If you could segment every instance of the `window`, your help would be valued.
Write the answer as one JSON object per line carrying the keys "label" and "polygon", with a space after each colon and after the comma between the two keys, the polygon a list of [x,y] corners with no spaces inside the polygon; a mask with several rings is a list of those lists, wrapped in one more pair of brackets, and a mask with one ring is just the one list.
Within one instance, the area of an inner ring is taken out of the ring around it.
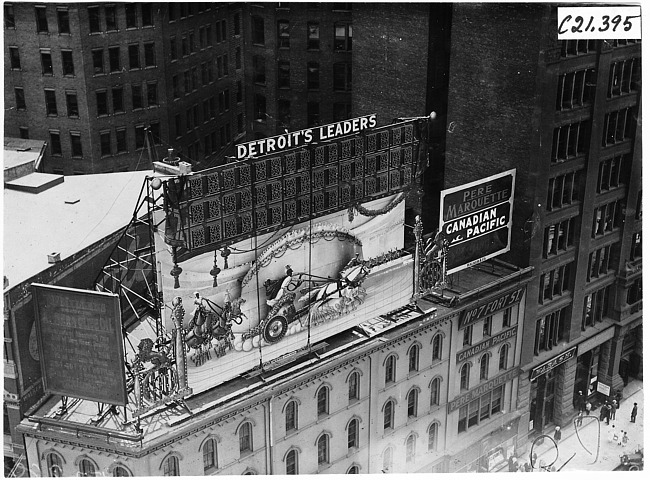
{"label": "window", "polygon": [[419,345],[412,345],[408,352],[408,358],[409,372],[418,371],[419,367]]}
{"label": "window", "polygon": [[53,75],[53,67],[51,54],[49,50],[41,50],[40,55],[41,55],[42,73],[44,75]]}
{"label": "window", "polygon": [[298,454],[295,449],[291,449],[287,454],[285,460],[285,471],[286,475],[298,475]]}
{"label": "window", "polygon": [[278,88],[290,88],[290,61],[278,61]]}
{"label": "window", "polygon": [[90,33],[98,33],[101,31],[100,18],[100,12],[99,7],[95,6],[91,7],[88,7],[88,15],[89,29]]}
{"label": "window", "polygon": [[594,216],[592,228],[592,237],[597,237],[612,231],[620,226],[621,219],[620,208],[620,200],[603,205],[596,208],[594,212]]}
{"label": "window", "polygon": [[[642,282],[642,278],[637,278],[627,290],[626,301],[627,305],[635,305],[642,300],[643,294]],[[634,309],[630,309],[630,313],[634,313]]]}
{"label": "window", "polygon": [[351,65],[348,63],[335,63],[333,66],[333,91],[351,91]]}
{"label": "window", "polygon": [[352,25],[346,24],[337,23],[335,26],[335,32],[334,51],[352,51]]}
{"label": "window", "polygon": [[417,417],[418,401],[418,390],[414,388],[409,391],[407,395],[407,416],[410,418]]}
{"label": "window", "polygon": [[266,109],[266,98],[263,94],[256,93],[254,97],[254,119],[259,120],[265,121],[267,116]]}
{"label": "window", "polygon": [[607,312],[607,308],[609,301],[609,286],[597,290],[593,293],[586,296],[584,302],[582,329],[584,330],[587,326],[593,326],[597,323],[602,322]]}
{"label": "window", "polygon": [[9,51],[11,68],[13,69],[17,69],[17,70],[21,69],[20,55],[19,52],[18,47],[9,47]]}
{"label": "window", "polygon": [[66,103],[67,107],[68,117],[79,117],[79,112],[77,96],[76,92],[66,92]]}
{"label": "window", "polygon": [[131,85],[132,97],[132,109],[134,110],[143,108],[142,85]]}
{"label": "window", "polygon": [[123,87],[115,87],[112,89],[113,107],[113,113],[122,113],[125,111],[124,108],[123,91]]}
{"label": "window", "polygon": [[127,477],[131,476],[129,472],[125,467],[121,466],[117,465],[119,466],[114,467],[112,473],[114,477]]}
{"label": "window", "polygon": [[151,3],[142,3],[141,5],[142,19],[142,23],[143,27],[153,26],[154,24],[152,5]]}
{"label": "window", "polygon": [[58,454],[54,453],[49,453],[46,457],[48,476],[53,477],[62,477],[63,475],[62,462],[61,458]]}
{"label": "window", "polygon": [[240,35],[240,18],[239,13],[235,13],[233,23],[235,24],[233,25],[234,31],[234,35],[236,36]]}
{"label": "window", "polygon": [[120,72],[121,70],[120,49],[119,45],[114,47],[109,47],[108,51],[109,53],[109,66],[110,72]]}
{"label": "window", "polygon": [[264,45],[265,41],[264,34],[264,21],[262,17],[256,16],[251,16],[251,27],[252,43],[259,45]]}
{"label": "window", "polygon": [[320,38],[319,25],[318,23],[308,23],[307,27],[308,31],[308,41],[307,48],[311,50],[318,50],[320,47],[319,42]]}
{"label": "window", "polygon": [[556,268],[544,273],[540,277],[540,294],[539,303],[549,300],[562,295],[569,290],[571,275],[573,268],[573,261],[571,263],[556,267]]}
{"label": "window", "polygon": [[329,389],[325,386],[321,386],[317,393],[317,414],[320,416],[329,414]]}
{"label": "window", "polygon": [[288,402],[286,406],[285,413],[285,429],[287,433],[297,429],[297,424],[298,406],[296,401],[292,400],[293,401]]}
{"label": "window", "polygon": [[117,128],[116,131],[116,139],[117,153],[123,153],[127,152],[127,148],[126,129],[124,128]]}
{"label": "window", "polygon": [[108,115],[108,101],[107,92],[104,90],[100,91],[96,91],[97,116]]}
{"label": "window", "polygon": [[137,125],[134,127],[135,135],[135,148],[138,149],[144,148],[146,131],[143,125]]}
{"label": "window", "polygon": [[182,128],[182,122],[181,115],[176,113],[175,118],[175,126],[176,138],[180,137],[185,133]]}
{"label": "window", "polygon": [[390,446],[384,451],[382,461],[382,472],[384,473],[388,473],[392,470],[393,466],[393,450]]}
{"label": "window", "polygon": [[506,370],[508,367],[508,352],[509,346],[506,342],[506,344],[502,345],[499,350],[499,370]]}
{"label": "window", "polygon": [[171,36],[170,39],[169,43],[170,47],[170,57],[171,61],[173,61],[177,60],[177,45],[176,36]]}
{"label": "window", "polygon": [[319,63],[315,62],[308,62],[307,67],[307,86],[309,90],[315,90],[319,89],[319,77],[320,79],[319,70]]}
{"label": "window", "polygon": [[285,99],[278,99],[278,117],[281,127],[288,128],[290,127],[291,115],[291,110],[290,101]]}
{"label": "window", "polygon": [[484,318],[483,323],[482,336],[487,337],[491,336],[492,330],[492,316],[489,316]]}
{"label": "window", "polygon": [[37,32],[40,33],[48,33],[48,25],[46,13],[46,6],[36,6],[35,9],[36,20]]}
{"label": "window", "polygon": [[560,55],[562,57],[591,53],[596,51],[596,40],[563,40],[561,44],[561,48]]}
{"label": "window", "polygon": [[468,325],[470,326],[465,327],[463,331],[463,344],[462,342],[463,347],[468,346],[470,346],[472,343],[473,329],[473,325]]}
{"label": "window", "polygon": [[359,376],[360,376],[358,372],[352,372],[349,377],[348,382],[348,398],[350,402],[354,401],[359,399]]}
{"label": "window", "polygon": [[604,160],[600,163],[597,187],[597,192],[604,192],[617,187],[622,184],[621,179],[621,169],[624,159],[627,160],[626,156],[621,155],[616,157]]}
{"label": "window", "polygon": [[502,324],[502,328],[510,327],[511,323],[512,309],[512,307],[503,310]]}
{"label": "window", "polygon": [[45,95],[46,113],[49,117],[49,115],[54,116],[58,115],[58,111],[57,107],[55,91],[53,90],[44,90]]}
{"label": "window", "polygon": [[280,20],[277,25],[278,29],[277,33],[278,35],[278,48],[289,48],[290,44],[290,35],[289,22],[286,20]]}
{"label": "window", "polygon": [[551,162],[554,163],[562,162],[580,155],[585,154],[588,142],[588,123],[584,120],[583,122],[564,125],[560,127],[555,128],[553,138],[553,142],[551,156]]}
{"label": "window", "polygon": [[436,378],[431,381],[430,388],[430,406],[436,406],[440,405],[440,400],[441,378]]}
{"label": "window", "polygon": [[359,444],[359,423],[357,419],[352,419],[349,423],[347,429],[348,449],[358,448]]}
{"label": "window", "polygon": [[574,229],[575,217],[573,217],[568,219],[547,227],[544,234],[544,241],[545,249],[544,254],[545,258],[552,256],[565,251],[570,247],[574,245]]}
{"label": "window", "polygon": [[216,440],[212,438],[208,438],[205,442],[203,446],[203,462],[204,472],[206,473],[211,470],[218,467],[217,458],[217,447]]}
{"label": "window", "polygon": [[162,142],[160,128],[160,123],[158,122],[152,122],[149,126],[149,137],[151,141],[152,141],[154,145],[162,145]]}
{"label": "window", "polygon": [[196,91],[198,88],[198,67],[192,67],[191,70],[191,81],[192,91]]}
{"label": "window", "polygon": [[394,427],[394,401],[390,400],[385,403],[383,410],[383,426],[384,430],[391,429]]}
{"label": "window", "polygon": [[[611,255],[612,247],[611,244],[602,247],[590,253],[589,257],[587,273],[587,280],[588,282],[603,275],[605,275],[616,267],[615,263],[616,257]],[[618,247],[617,245],[613,252],[618,252]]]}
{"label": "window", "polygon": [[100,132],[100,141],[101,157],[112,155],[111,144],[111,136],[109,130],[104,132]]}
{"label": "window", "polygon": [[193,30],[188,33],[188,39],[189,53],[191,54],[195,52],[195,38]]}
{"label": "window", "polygon": [[92,55],[93,69],[94,74],[104,74],[104,66],[103,49],[96,49],[91,52]]}
{"label": "window", "polygon": [[57,13],[58,29],[60,34],[70,34],[69,13],[67,8],[57,8]]}
{"label": "window", "polygon": [[117,31],[117,25],[116,8],[113,4],[104,8],[105,13],[106,29],[108,31]]}
{"label": "window", "polygon": [[[260,55],[253,56],[254,82],[260,84],[266,84],[266,79],[265,58]],[[221,71],[220,67],[221,63],[221,57],[219,57],[217,65],[218,65],[218,77],[221,77]]]}
{"label": "window", "polygon": [[308,127],[312,127],[320,125],[320,106],[318,102],[307,102],[307,113]]}
{"label": "window", "polygon": [[327,434],[323,434],[318,438],[317,445],[317,453],[318,465],[321,465],[329,463],[329,437]]}
{"label": "window", "polygon": [[560,74],[558,78],[557,104],[556,106],[557,110],[561,110],[570,109],[583,106],[592,101],[596,82],[596,73],[595,69],[591,68],[582,70]]}
{"label": "window", "polygon": [[486,353],[481,356],[480,363],[480,380],[485,380],[488,378],[489,374],[489,355],[490,354]]}
{"label": "window", "polygon": [[28,127],[19,127],[19,138],[24,139],[29,139],[29,131]]}
{"label": "window", "polygon": [[26,103],[25,99],[24,90],[22,87],[15,87],[14,90],[15,93],[16,107],[17,110],[25,110],[26,108]]}
{"label": "window", "polygon": [[439,333],[433,336],[432,343],[432,362],[438,361],[442,359],[442,334]]}
{"label": "window", "polygon": [[390,355],[386,358],[385,365],[385,383],[387,384],[395,381],[396,359],[395,355]]}
{"label": "window", "polygon": [[72,76],[75,74],[74,67],[73,56],[73,52],[70,50],[61,50],[62,70],[62,74]]}
{"label": "window", "polygon": [[619,143],[632,137],[636,126],[634,119],[635,115],[635,110],[630,107],[605,114],[605,118],[603,132],[603,138],[602,142],[603,146],[607,146]]}
{"label": "window", "polygon": [[147,82],[147,106],[151,107],[152,106],[159,106],[158,95],[157,82]]}
{"label": "window", "polygon": [[627,94],[636,91],[639,86],[641,62],[639,58],[633,58],[629,59],[612,62],[610,68],[610,72],[607,96],[609,98]]}
{"label": "window", "polygon": [[569,205],[578,200],[579,188],[578,176],[576,172],[571,172],[551,179],[550,178],[547,195],[547,210],[551,210],[563,207]]}
{"label": "window", "polygon": [[240,453],[253,452],[252,431],[252,426],[250,422],[245,422],[240,426],[239,437],[239,447]]}
{"label": "window", "polygon": [[133,2],[125,5],[126,28],[137,28],[137,19],[136,6]]}
{"label": "window", "polygon": [[470,365],[469,363],[465,363],[461,368],[460,373],[460,389],[463,390],[468,390],[469,386],[470,369]]}
{"label": "window", "polygon": [[632,261],[642,257],[642,232],[635,232],[632,236],[630,255],[629,259]]}
{"label": "window", "polygon": [[96,472],[95,465],[90,460],[86,459],[82,459],[79,464],[79,476],[86,477],[92,477],[96,476]]}
{"label": "window", "polygon": [[4,4],[4,24],[5,28],[15,28],[15,14],[13,5]]}
{"label": "window", "polygon": [[237,89],[236,90],[236,102],[241,104],[243,95],[242,92],[242,83],[239,79],[236,84]]}
{"label": "window", "polygon": [[438,424],[434,423],[429,426],[428,432],[428,451],[433,451],[433,452],[437,451],[438,445]]}
{"label": "window", "polygon": [[488,419],[493,415],[500,413],[502,409],[503,387],[501,387],[493,390],[472,401],[467,405],[462,406],[459,410],[458,433],[465,431],[469,428],[479,425],[483,421]]}
{"label": "window", "polygon": [[359,474],[359,468],[357,465],[353,465],[347,470],[346,474]]}
{"label": "window", "polygon": [[409,463],[414,461],[415,455],[416,438],[414,434],[410,434],[407,438],[406,445],[406,462]]}
{"label": "window", "polygon": [[156,66],[155,53],[155,45],[153,42],[144,44],[144,49],[145,67],[152,67]]}
{"label": "window", "polygon": [[568,335],[569,325],[569,317],[568,307],[564,307],[545,316],[537,320],[534,353],[537,356],[540,352],[552,350],[561,341],[566,339]]}
{"label": "window", "polygon": [[62,150],[60,137],[60,133],[57,131],[50,131],[50,151],[52,156],[62,156]]}
{"label": "window", "polygon": [[164,461],[163,468],[163,476],[180,476],[179,466],[179,462],[177,456],[171,455]]}
{"label": "window", "polygon": [[128,46],[129,64],[129,69],[136,69],[140,68],[139,45],[137,44],[132,44]]}

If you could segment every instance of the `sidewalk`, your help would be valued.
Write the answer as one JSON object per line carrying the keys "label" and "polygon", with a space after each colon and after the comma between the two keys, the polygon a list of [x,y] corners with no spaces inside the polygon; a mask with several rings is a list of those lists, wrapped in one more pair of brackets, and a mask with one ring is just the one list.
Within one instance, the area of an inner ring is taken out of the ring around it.
{"label": "sidewalk", "polygon": [[[582,427],[578,427],[579,437],[572,421],[562,429],[562,439],[558,444],[559,455],[552,467],[563,472],[578,471],[613,471],[620,463],[620,455],[633,452],[639,446],[643,447],[644,435],[643,427],[644,421],[644,409],[643,382],[638,380],[631,380],[623,390],[623,396],[620,407],[617,411],[615,420],[610,420],[610,425],[593,418],[583,418]],[[540,466],[540,461],[549,466],[555,459],[556,451],[549,439],[545,439],[544,443],[536,447],[535,451],[538,456],[536,468]],[[621,429],[628,434],[629,440],[626,447],[620,446],[608,440],[612,426],[616,426],[616,431],[620,434]],[[631,424],[630,415],[634,402],[638,403],[638,411],[636,422]],[[530,449],[530,442],[524,455],[520,455],[521,461],[529,461]],[[553,428],[544,433],[553,437]],[[598,448],[598,433],[600,423],[600,448]],[[590,414],[598,416],[598,408]]]}

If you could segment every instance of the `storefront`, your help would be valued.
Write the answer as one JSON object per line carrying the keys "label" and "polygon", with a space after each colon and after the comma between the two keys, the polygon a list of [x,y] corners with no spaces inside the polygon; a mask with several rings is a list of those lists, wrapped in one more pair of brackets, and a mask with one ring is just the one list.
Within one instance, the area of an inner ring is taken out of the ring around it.
{"label": "storefront", "polygon": [[574,407],[578,407],[576,401],[578,397],[578,393],[581,391],[585,397],[585,400],[594,403],[597,392],[598,373],[601,357],[601,348],[600,345],[578,356],[574,388]]}
{"label": "storefront", "polygon": [[619,365],[619,373],[625,385],[629,382],[630,378],[641,378],[642,372],[642,345],[643,337],[642,324],[639,325],[627,331],[624,337],[623,342],[620,362]]}

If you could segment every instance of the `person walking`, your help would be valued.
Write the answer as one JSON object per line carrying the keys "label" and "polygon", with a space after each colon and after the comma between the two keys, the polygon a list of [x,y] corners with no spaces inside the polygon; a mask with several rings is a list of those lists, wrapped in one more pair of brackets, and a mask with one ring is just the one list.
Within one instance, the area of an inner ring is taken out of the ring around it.
{"label": "person walking", "polygon": [[575,425],[578,427],[582,426],[583,414],[582,410],[581,412],[580,410],[576,419]]}
{"label": "person walking", "polygon": [[561,432],[561,427],[556,425],[554,435],[554,439],[557,443],[558,442],[561,440],[562,433]]}
{"label": "person walking", "polygon": [[635,423],[636,418],[637,414],[637,404],[635,401],[633,408],[631,412],[631,422],[634,423]]}
{"label": "person walking", "polygon": [[623,428],[622,430],[621,428],[620,433],[618,436],[618,445],[621,446],[623,441],[624,433]]}
{"label": "person walking", "polygon": [[629,438],[628,440],[627,432],[624,432],[622,439],[622,446],[625,448],[627,445]]}
{"label": "person walking", "polygon": [[618,443],[619,439],[616,429],[615,425],[612,425],[612,426],[609,433],[609,438],[608,440],[612,443]]}
{"label": "person walking", "polygon": [[584,395],[582,391],[578,391],[577,400],[577,405],[579,412],[583,412],[585,409],[585,399]]}
{"label": "person walking", "polygon": [[600,422],[605,421],[605,420],[607,409],[605,404],[604,403],[601,407],[600,412]]}
{"label": "person walking", "polygon": [[592,405],[588,400],[585,405],[586,416],[587,415],[589,415],[591,411],[592,407]]}
{"label": "person walking", "polygon": [[617,401],[614,398],[611,403],[610,415],[610,419],[613,420],[615,420],[616,416],[616,411],[618,407]]}
{"label": "person walking", "polygon": [[611,416],[612,407],[611,404],[607,403],[605,407],[605,418],[606,424],[610,425],[609,424],[609,422],[612,417]]}

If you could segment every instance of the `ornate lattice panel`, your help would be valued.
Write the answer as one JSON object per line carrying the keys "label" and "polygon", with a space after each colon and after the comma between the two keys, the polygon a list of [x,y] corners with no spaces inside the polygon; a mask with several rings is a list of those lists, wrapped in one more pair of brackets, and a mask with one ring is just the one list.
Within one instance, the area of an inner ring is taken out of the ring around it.
{"label": "ornate lattice panel", "polygon": [[204,252],[214,250],[251,236],[277,230],[282,226],[314,218],[364,202],[404,190],[412,182],[420,145],[416,120],[363,131],[359,134],[339,138],[327,143],[288,150],[270,155],[247,159],[187,176],[185,181],[172,185],[176,190],[172,192],[175,201],[167,210],[168,220],[178,226],[178,238],[183,238],[187,245],[178,249],[178,260],[182,261]]}

